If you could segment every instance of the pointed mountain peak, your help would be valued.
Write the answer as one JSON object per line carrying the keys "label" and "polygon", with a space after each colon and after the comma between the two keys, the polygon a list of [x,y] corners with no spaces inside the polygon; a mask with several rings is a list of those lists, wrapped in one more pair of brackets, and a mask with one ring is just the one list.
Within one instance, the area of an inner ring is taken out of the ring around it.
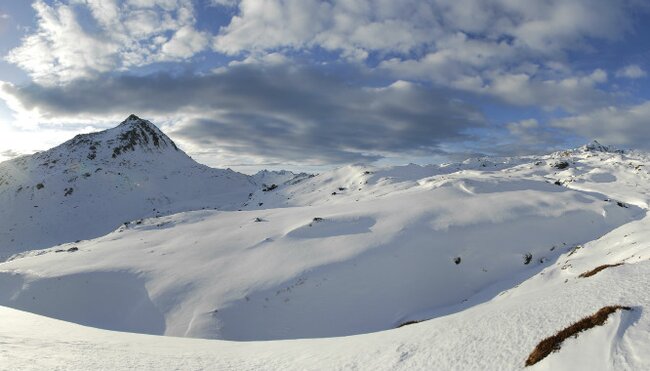
{"label": "pointed mountain peak", "polygon": [[77,135],[71,140],[62,145],[68,153],[88,153],[85,157],[89,160],[93,160],[114,159],[125,156],[129,153],[148,153],[150,154],[168,152],[181,152],[172,140],[150,121],[142,119],[132,113],[116,127],[102,131],[86,134]]}
{"label": "pointed mountain peak", "polygon": [[118,127],[131,126],[138,125],[143,127],[148,126],[154,128],[159,131],[159,130],[156,125],[149,121],[141,118],[134,114],[130,114],[129,116],[118,125]]}
{"label": "pointed mountain peak", "polygon": [[115,131],[115,138],[108,140],[114,145],[112,157],[115,158],[126,152],[142,149],[149,151],[159,151],[169,147],[179,152],[179,150],[173,141],[151,122],[140,118],[134,114],[130,114],[117,128],[105,131],[107,133]]}
{"label": "pointed mountain peak", "polygon": [[134,114],[130,114],[125,121],[132,121],[134,120],[141,121],[143,120],[138,117],[138,116]]}

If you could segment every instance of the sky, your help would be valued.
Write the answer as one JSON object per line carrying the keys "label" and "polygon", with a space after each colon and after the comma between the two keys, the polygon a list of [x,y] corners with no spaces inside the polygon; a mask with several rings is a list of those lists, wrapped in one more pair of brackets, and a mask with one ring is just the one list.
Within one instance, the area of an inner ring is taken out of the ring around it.
{"label": "sky", "polygon": [[540,153],[582,145],[593,140],[625,149],[650,150],[650,2],[641,0],[118,0],[0,0],[0,161],[52,147],[78,134],[114,127],[132,113],[155,123],[195,159],[205,164],[250,172],[263,168],[313,170],[355,163],[392,164],[454,161],[473,156],[504,156]]}

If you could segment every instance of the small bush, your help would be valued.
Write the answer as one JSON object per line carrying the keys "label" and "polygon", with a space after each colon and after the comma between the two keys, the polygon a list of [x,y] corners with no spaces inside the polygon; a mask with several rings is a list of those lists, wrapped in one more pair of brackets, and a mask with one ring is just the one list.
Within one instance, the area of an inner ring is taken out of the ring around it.
{"label": "small bush", "polygon": [[37,187],[35,188],[39,190],[44,188],[45,187],[43,183],[39,183],[35,186]]}
{"label": "small bush", "polygon": [[461,262],[461,257],[455,257],[453,260],[456,265],[459,265]]}
{"label": "small bush", "polygon": [[533,255],[530,253],[526,253],[524,256],[524,264],[527,265],[532,261],[532,259]]}
{"label": "small bush", "polygon": [[322,217],[314,217],[312,221],[308,226],[311,227],[313,226],[313,224],[321,222],[324,220]]}
{"label": "small bush", "polygon": [[579,333],[594,327],[603,325],[611,314],[619,310],[632,310],[629,306],[607,306],[602,308],[595,313],[576,322],[560,331],[556,334],[545,339],[540,342],[531,353],[525,363],[525,366],[531,366],[539,362],[553,352],[560,350],[562,342],[570,337],[579,335]]}
{"label": "small bush", "polygon": [[565,169],[569,167],[569,163],[565,161],[561,161],[563,162],[556,163],[553,167],[559,170],[561,170]]}
{"label": "small bush", "polygon": [[275,184],[269,185],[271,186],[264,185],[263,192],[268,192],[273,190],[279,187]]}
{"label": "small bush", "polygon": [[569,257],[576,253],[577,251],[583,247],[584,246],[579,245],[576,245],[576,246],[572,248],[570,252],[567,256]]}
{"label": "small bush", "polygon": [[607,264],[603,265],[597,267],[592,270],[585,272],[579,275],[580,278],[585,278],[590,277],[598,273],[603,270],[608,268],[620,266],[624,264],[624,263],[620,262],[622,263],[611,264]]}

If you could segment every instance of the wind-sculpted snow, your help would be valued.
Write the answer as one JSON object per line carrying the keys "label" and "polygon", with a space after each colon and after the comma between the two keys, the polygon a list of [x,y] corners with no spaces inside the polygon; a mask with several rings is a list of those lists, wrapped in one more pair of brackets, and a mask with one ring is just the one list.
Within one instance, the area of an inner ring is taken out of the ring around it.
{"label": "wind-sculpted snow", "polygon": [[[151,301],[144,285],[145,281],[137,275],[125,272],[98,272],[93,272],[73,274],[48,278],[34,278],[25,276],[21,286],[8,290],[12,306],[18,309],[39,313],[51,317],[90,326],[120,331],[127,331],[154,334],[163,334],[165,327],[164,318]],[[7,278],[0,276],[0,280]]]}
{"label": "wind-sculpted snow", "polygon": [[[25,255],[0,266],[15,273],[24,272],[32,282],[100,271],[137,272],[143,278],[152,303],[165,317],[167,335],[215,338],[234,340],[261,340],[349,335],[389,329],[429,311],[461,304],[491,286],[504,281],[511,286],[549,265],[570,248],[594,239],[623,224],[643,216],[643,211],[636,206],[622,207],[596,196],[541,182],[537,187],[524,187],[526,181],[516,180],[511,187],[507,178],[501,180],[502,192],[494,192],[492,180],[485,183],[488,192],[481,192],[482,182],[473,181],[474,192],[467,193],[458,187],[416,187],[370,201],[314,206],[239,212],[201,211],[131,223],[104,237]],[[12,298],[0,304],[48,314],[48,300],[37,300],[35,304],[25,309]],[[76,308],[85,305],[71,298],[68,302]],[[78,251],[68,252],[71,246],[77,247]]]}
{"label": "wind-sculpted snow", "polygon": [[[645,370],[650,368],[647,350],[650,345],[650,318],[647,311],[650,301],[647,288],[650,275],[649,220],[645,218],[625,225],[571,253],[563,253],[555,264],[549,265],[518,286],[505,288],[495,298],[486,298],[482,304],[467,306],[462,310],[398,329],[350,337],[263,342],[231,342],[163,337],[111,332],[77,325],[6,308],[0,306],[0,364],[9,369],[236,369],[291,370],[348,369],[373,370],[557,370]],[[565,341],[559,351],[551,354],[533,367],[525,368],[525,360],[538,342],[608,304],[629,306],[633,310],[614,313],[604,324]],[[577,277],[584,270],[619,259],[626,259],[626,264],[586,279]]]}
{"label": "wind-sculpted snow", "polygon": [[365,233],[372,233],[371,228],[376,224],[376,220],[368,217],[350,218],[332,218],[324,219],[320,217],[315,217],[312,221],[293,230],[286,235],[289,237],[301,239],[318,238],[323,238],[356,234]]}

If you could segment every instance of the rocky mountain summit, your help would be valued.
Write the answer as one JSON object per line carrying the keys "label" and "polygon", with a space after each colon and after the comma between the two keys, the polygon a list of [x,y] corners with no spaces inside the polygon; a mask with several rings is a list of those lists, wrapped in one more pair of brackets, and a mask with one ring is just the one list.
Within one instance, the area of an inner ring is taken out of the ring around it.
{"label": "rocky mountain summit", "polygon": [[114,128],[94,133],[77,135],[72,139],[52,149],[0,163],[0,225],[8,227],[0,232],[0,261],[14,253],[102,235],[116,229],[119,225],[139,218],[162,215],[187,210],[211,208],[228,210],[237,209],[260,187],[252,177],[227,169],[214,169],[195,162],[155,125],[134,115],[130,116]]}

